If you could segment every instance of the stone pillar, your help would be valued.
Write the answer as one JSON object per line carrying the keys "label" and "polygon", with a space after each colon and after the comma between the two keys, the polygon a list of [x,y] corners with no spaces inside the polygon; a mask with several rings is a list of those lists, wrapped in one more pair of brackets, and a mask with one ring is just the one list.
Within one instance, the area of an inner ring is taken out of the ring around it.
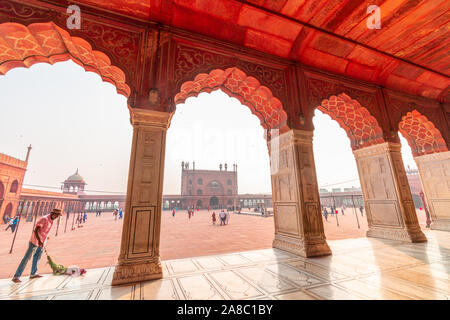
{"label": "stone pillar", "polygon": [[414,157],[417,164],[428,208],[430,212],[432,222],[430,228],[437,230],[450,231],[450,151],[443,152],[425,155]]}
{"label": "stone pillar", "polygon": [[367,232],[367,237],[373,237],[414,242],[426,242],[427,240],[420,228],[404,166],[400,152],[402,144],[387,142],[353,151],[357,164],[365,206],[369,229]]}
{"label": "stone pillar", "polygon": [[288,251],[304,257],[310,257],[330,255],[331,251],[326,242],[325,237],[314,161],[312,141],[313,131],[291,130],[278,136],[273,135],[268,144],[271,162],[271,174],[273,205],[275,226],[275,236],[272,247]]}
{"label": "stone pillar", "polygon": [[166,133],[172,114],[168,113],[141,109],[131,109],[131,122],[133,126],[133,138],[129,169],[127,193],[124,218],[120,253],[111,284],[115,285],[162,278],[162,271],[159,253],[161,214]]}

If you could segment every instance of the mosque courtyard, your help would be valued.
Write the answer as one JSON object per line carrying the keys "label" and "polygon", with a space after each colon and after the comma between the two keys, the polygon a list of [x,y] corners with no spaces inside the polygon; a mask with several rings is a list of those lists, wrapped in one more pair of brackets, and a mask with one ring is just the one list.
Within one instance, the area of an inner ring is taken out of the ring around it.
{"label": "mosque courtyard", "polygon": [[227,299],[448,299],[450,295],[450,283],[447,278],[450,268],[449,233],[425,229],[425,215],[418,211],[419,222],[428,239],[427,243],[409,243],[365,237],[368,221],[358,213],[360,226],[358,230],[355,214],[351,208],[347,208],[344,215],[338,215],[339,227],[335,216],[328,216],[328,221],[324,221],[325,232],[330,246],[333,252],[332,256],[306,259],[271,247],[274,229],[273,217],[263,217],[252,214],[231,214],[228,226],[212,226],[210,212],[204,210],[197,213],[190,219],[185,211],[178,211],[173,218],[171,211],[162,211],[161,254],[163,269],[163,279],[122,286],[110,286],[119,251],[122,220],[115,220],[111,212],[105,212],[98,218],[92,212],[83,227],[73,229],[69,218],[65,233],[65,218],[61,220],[56,237],[56,223],[51,231],[47,249],[56,262],[65,265],[77,265],[89,270],[83,277],[53,276],[44,255],[39,264],[39,271],[44,277],[37,279],[28,279],[30,264],[26,268],[20,284],[13,284],[10,279],[22,257],[31,231],[32,223],[23,223],[19,228],[13,253],[8,254],[12,235],[9,231],[0,231],[1,242],[5,244],[1,249],[0,299]]}
{"label": "mosque courtyard", "polygon": [[109,267],[89,269],[86,275],[79,277],[45,275],[41,278],[29,280],[26,276],[21,284],[14,284],[8,279],[0,280],[0,299],[28,299],[51,300],[67,299],[96,300],[123,299],[130,300],[167,299],[206,299],[228,300],[239,299],[326,299],[352,300],[369,299],[400,299],[404,300],[425,299],[449,300],[450,294],[450,284],[448,278],[450,267],[449,233],[440,231],[424,231],[429,242],[416,244],[371,238],[360,238],[328,241],[334,255],[320,258],[302,258],[278,249],[263,249],[215,255],[162,261],[163,279],[113,287],[110,285],[115,267]]}

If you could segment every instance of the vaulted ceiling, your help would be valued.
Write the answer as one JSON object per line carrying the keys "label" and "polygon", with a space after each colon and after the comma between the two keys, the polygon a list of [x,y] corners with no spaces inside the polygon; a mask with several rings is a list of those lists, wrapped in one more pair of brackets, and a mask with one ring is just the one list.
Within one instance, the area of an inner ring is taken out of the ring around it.
{"label": "vaulted ceiling", "polygon": [[[222,40],[293,60],[329,71],[363,80],[390,88],[443,101],[450,101],[450,61],[449,57],[450,37],[450,1],[446,0],[250,0],[112,0],[107,1],[91,0],[79,0],[72,3],[94,7],[144,21],[153,21],[195,32]],[[370,29],[366,26],[369,15],[366,8],[370,5],[379,5],[381,16],[381,29]]]}

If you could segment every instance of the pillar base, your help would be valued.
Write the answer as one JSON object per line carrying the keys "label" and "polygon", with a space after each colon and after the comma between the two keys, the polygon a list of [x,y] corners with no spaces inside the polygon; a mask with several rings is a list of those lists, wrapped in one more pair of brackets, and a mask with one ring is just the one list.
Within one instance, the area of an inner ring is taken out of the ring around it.
{"label": "pillar base", "polygon": [[430,227],[430,229],[435,230],[446,231],[450,231],[450,220],[432,220]]}
{"label": "pillar base", "polygon": [[153,261],[147,261],[134,263],[122,264],[117,265],[114,272],[112,283],[112,285],[118,285],[127,284],[145,281],[159,279],[163,277],[161,264],[158,258],[157,260]]}
{"label": "pillar base", "polygon": [[331,250],[325,240],[326,239],[310,239],[308,240],[279,235],[275,235],[275,239],[273,241],[273,247],[282,250],[307,258],[314,257],[330,255],[332,254]]}
{"label": "pillar base", "polygon": [[412,229],[410,230],[393,228],[383,227],[370,227],[366,234],[367,237],[381,238],[384,239],[395,240],[415,243],[420,242],[427,242],[427,239],[423,233],[419,228]]}

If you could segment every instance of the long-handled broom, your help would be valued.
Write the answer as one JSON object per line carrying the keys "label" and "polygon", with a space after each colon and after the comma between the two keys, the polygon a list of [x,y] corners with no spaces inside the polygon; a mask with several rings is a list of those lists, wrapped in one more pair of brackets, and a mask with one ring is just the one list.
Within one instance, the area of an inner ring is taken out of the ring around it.
{"label": "long-handled broom", "polygon": [[47,250],[44,246],[44,250],[47,256],[47,259],[48,263],[52,269],[54,275],[61,275],[65,273],[67,269],[67,268],[62,265],[54,263],[47,251]]}

